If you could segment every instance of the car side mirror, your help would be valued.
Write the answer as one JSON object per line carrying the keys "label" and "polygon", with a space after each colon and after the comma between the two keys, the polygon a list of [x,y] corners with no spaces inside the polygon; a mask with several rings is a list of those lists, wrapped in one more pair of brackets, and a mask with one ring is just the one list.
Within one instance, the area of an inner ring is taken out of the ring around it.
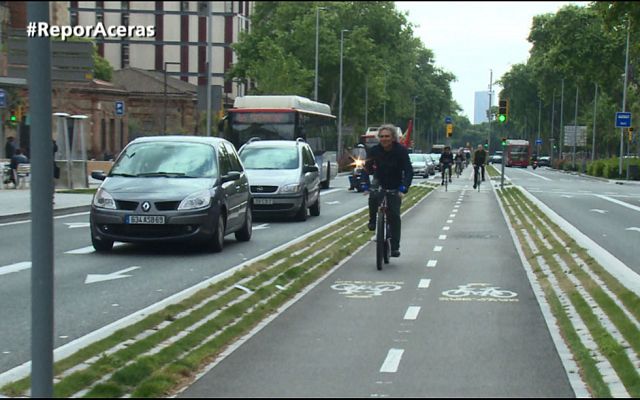
{"label": "car side mirror", "polygon": [[95,170],[91,172],[91,177],[94,179],[104,181],[106,178],[107,177],[103,170]]}
{"label": "car side mirror", "polygon": [[222,176],[222,182],[234,181],[240,179],[241,175],[241,173],[237,171],[231,171],[226,175]]}
{"label": "car side mirror", "polygon": [[314,165],[315,166],[304,166],[303,171],[304,173],[313,172],[318,172],[319,170],[319,168],[318,167]]}

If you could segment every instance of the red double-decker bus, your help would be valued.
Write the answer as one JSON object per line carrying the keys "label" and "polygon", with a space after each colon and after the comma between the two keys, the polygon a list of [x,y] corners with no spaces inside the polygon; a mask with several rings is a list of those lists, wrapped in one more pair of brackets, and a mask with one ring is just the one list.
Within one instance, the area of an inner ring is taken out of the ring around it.
{"label": "red double-decker bus", "polygon": [[517,139],[509,139],[503,155],[505,166],[510,167],[514,166],[518,167],[522,167],[526,168],[529,164],[531,153],[531,147],[529,141],[525,140]]}

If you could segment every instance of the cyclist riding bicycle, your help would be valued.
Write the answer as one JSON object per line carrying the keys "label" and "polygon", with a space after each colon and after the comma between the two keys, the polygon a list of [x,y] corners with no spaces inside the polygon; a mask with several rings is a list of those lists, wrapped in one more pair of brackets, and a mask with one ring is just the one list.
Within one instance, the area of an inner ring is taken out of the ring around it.
{"label": "cyclist riding bicycle", "polygon": [[450,170],[449,171],[449,182],[452,182],[451,179],[453,159],[453,155],[451,152],[450,146],[446,146],[440,158],[439,163],[441,166],[442,176],[442,180],[441,184],[444,185],[446,177],[446,169]]}
{"label": "cyclist riding bicycle", "polygon": [[454,160],[456,167],[456,172],[462,172],[463,168],[462,165],[465,160],[465,157],[464,152],[462,148],[459,148],[454,158]]}
{"label": "cyclist riding bicycle", "polygon": [[[407,149],[397,141],[397,131],[395,125],[386,124],[381,126],[378,132],[379,143],[370,149],[369,156],[365,164],[365,171],[374,178],[371,185],[387,190],[398,190],[399,196],[388,196],[389,221],[391,229],[391,257],[400,257],[400,244],[401,224],[400,209],[402,196],[407,192],[412,182],[413,170]],[[369,218],[368,229],[373,232],[376,227],[376,219],[377,209],[384,195],[384,192],[370,192],[367,184],[364,191],[369,193]]]}
{"label": "cyclist riding bicycle", "polygon": [[474,176],[474,184],[473,188],[475,189],[478,183],[477,180],[479,175],[478,168],[482,168],[482,181],[485,181],[485,170],[486,156],[486,152],[484,149],[482,144],[479,144],[476,151],[475,151],[473,156]]}

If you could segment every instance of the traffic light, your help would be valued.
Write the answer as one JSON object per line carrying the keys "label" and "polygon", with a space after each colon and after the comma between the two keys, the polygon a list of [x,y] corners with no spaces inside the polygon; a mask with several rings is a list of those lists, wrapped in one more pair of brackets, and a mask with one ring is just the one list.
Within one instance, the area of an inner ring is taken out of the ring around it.
{"label": "traffic light", "polygon": [[507,141],[508,139],[504,137],[501,140],[501,144],[502,146],[506,146],[507,145]]}
{"label": "traffic light", "polygon": [[447,124],[446,131],[446,137],[448,138],[452,136],[453,128],[452,124]]}
{"label": "traffic light", "polygon": [[488,141],[485,141],[484,146],[485,149],[488,149],[489,146]]}
{"label": "traffic light", "polygon": [[17,112],[16,108],[11,108],[9,114],[9,124],[13,126],[14,125],[18,122],[17,113]]}
{"label": "traffic light", "polygon": [[499,102],[498,116],[498,120],[500,123],[504,123],[507,121],[508,113],[508,100],[504,99],[500,99]]}

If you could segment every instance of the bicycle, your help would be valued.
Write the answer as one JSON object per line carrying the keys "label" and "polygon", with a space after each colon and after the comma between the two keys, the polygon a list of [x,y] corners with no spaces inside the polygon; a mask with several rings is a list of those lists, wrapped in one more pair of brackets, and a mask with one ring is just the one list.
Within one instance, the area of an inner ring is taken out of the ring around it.
{"label": "bicycle", "polygon": [[462,172],[462,162],[456,162],[456,168],[455,166],[457,178],[460,178],[460,176]]}
{"label": "bicycle", "polygon": [[382,263],[388,264],[391,252],[391,232],[388,215],[387,194],[397,195],[398,191],[396,190],[387,190],[380,188],[375,191],[383,194],[383,196],[378,207],[376,225],[376,264],[377,270],[382,270]]}
{"label": "bicycle", "polygon": [[[448,183],[451,179],[451,170],[450,166],[442,165],[442,176],[444,181],[445,191],[445,192],[448,191]],[[448,172],[448,178],[447,175],[447,170]]]}
{"label": "bicycle", "polygon": [[474,165],[474,182],[476,183],[478,192],[480,192],[480,185],[482,180],[481,179],[480,170],[481,166],[479,165]]}

